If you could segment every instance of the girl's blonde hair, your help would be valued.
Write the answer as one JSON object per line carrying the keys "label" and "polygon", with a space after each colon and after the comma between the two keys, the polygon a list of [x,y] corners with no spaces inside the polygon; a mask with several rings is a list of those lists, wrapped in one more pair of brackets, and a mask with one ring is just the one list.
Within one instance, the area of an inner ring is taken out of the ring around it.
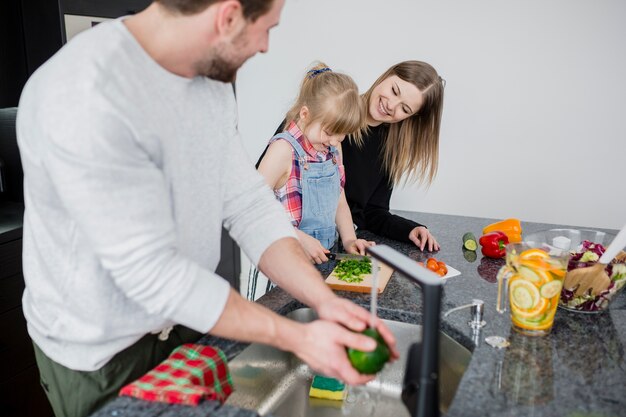
{"label": "girl's blonde hair", "polygon": [[366,124],[366,107],[359,94],[357,85],[350,76],[330,70],[326,64],[320,62],[308,70],[302,82],[299,94],[295,102],[286,115],[287,126],[290,120],[298,122],[300,111],[305,105],[308,109],[310,117],[306,120],[307,125],[318,121],[330,134],[343,134],[357,136],[354,140],[359,144],[361,143],[361,131]]}
{"label": "girl's blonde hair", "polygon": [[373,89],[384,80],[393,75],[416,86],[422,92],[424,101],[420,109],[413,115],[406,119],[396,123],[389,124],[383,152],[383,168],[389,176],[393,186],[399,184],[402,178],[406,173],[405,182],[412,182],[416,180],[420,183],[431,184],[437,172],[438,164],[439,137],[443,105],[444,89],[445,82],[431,65],[420,61],[405,61],[393,66],[383,73],[362,97],[368,107]]}

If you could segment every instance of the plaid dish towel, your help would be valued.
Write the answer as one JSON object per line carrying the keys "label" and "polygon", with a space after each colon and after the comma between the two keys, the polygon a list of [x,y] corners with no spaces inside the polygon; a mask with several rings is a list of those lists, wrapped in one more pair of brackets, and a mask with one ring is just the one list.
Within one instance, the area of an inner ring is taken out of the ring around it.
{"label": "plaid dish towel", "polygon": [[120,392],[119,396],[130,396],[149,401],[156,401],[175,404],[196,405],[202,400],[218,400],[223,403],[233,391],[233,383],[227,365],[226,357],[220,349],[196,344],[184,344],[173,351],[168,358],[152,370],[137,380],[123,387]]}

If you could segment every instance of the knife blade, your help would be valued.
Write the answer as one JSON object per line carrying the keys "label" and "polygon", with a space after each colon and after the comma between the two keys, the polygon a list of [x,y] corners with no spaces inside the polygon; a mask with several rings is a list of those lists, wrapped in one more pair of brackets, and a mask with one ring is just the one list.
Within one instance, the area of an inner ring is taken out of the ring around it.
{"label": "knife blade", "polygon": [[329,260],[335,260],[350,259],[361,260],[365,258],[369,258],[370,257],[366,255],[362,255],[343,253],[327,253],[326,255]]}

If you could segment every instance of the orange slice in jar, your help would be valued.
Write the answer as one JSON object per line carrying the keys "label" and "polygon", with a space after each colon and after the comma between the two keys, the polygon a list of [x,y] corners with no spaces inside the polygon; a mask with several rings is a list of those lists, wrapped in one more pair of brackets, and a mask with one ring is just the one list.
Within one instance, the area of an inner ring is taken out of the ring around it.
{"label": "orange slice in jar", "polygon": [[519,264],[526,266],[533,269],[539,269],[546,270],[550,268],[549,259],[549,254],[543,250],[534,248],[523,251],[519,256]]}
{"label": "orange slice in jar", "polygon": [[549,258],[549,254],[545,251],[541,249],[536,248],[532,248],[524,251],[520,253],[519,257],[523,260],[534,258],[538,258],[543,259]]}
{"label": "orange slice in jar", "polygon": [[549,329],[552,325],[552,321],[547,318],[541,322],[537,323],[529,322],[523,319],[517,319],[514,317],[512,317],[512,320],[515,325],[521,328],[529,330],[544,330]]}
{"label": "orange slice in jar", "polygon": [[550,269],[549,272],[553,275],[555,279],[560,280],[561,280],[565,277],[566,273],[566,269],[556,268],[554,269]]}
{"label": "orange slice in jar", "polygon": [[519,260],[520,265],[523,265],[536,270],[542,270],[546,271],[552,268],[550,264],[544,259],[536,257],[537,258],[533,258],[521,259]]}

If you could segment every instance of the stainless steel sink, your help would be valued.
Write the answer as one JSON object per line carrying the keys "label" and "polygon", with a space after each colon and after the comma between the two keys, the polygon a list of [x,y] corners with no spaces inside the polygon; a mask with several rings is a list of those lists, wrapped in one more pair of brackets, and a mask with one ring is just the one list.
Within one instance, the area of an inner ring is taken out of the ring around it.
{"label": "stainless steel sink", "polygon": [[[396,337],[401,358],[392,364],[387,364],[384,370],[378,374],[375,380],[362,387],[349,387],[347,398],[342,401],[320,400],[309,398],[308,393],[314,372],[294,355],[268,346],[257,344],[251,345],[229,363],[236,391],[229,397],[227,404],[255,410],[261,415],[271,414],[277,417],[287,417],[378,416],[411,417],[400,398],[405,370],[407,352],[410,345],[421,338],[421,326],[394,321],[384,320]],[[453,399],[458,385],[468,365],[471,355],[470,351],[440,331],[439,395],[441,412],[446,412]],[[298,309],[289,314],[292,319],[302,322],[308,322],[315,319],[315,312],[310,309]]]}

